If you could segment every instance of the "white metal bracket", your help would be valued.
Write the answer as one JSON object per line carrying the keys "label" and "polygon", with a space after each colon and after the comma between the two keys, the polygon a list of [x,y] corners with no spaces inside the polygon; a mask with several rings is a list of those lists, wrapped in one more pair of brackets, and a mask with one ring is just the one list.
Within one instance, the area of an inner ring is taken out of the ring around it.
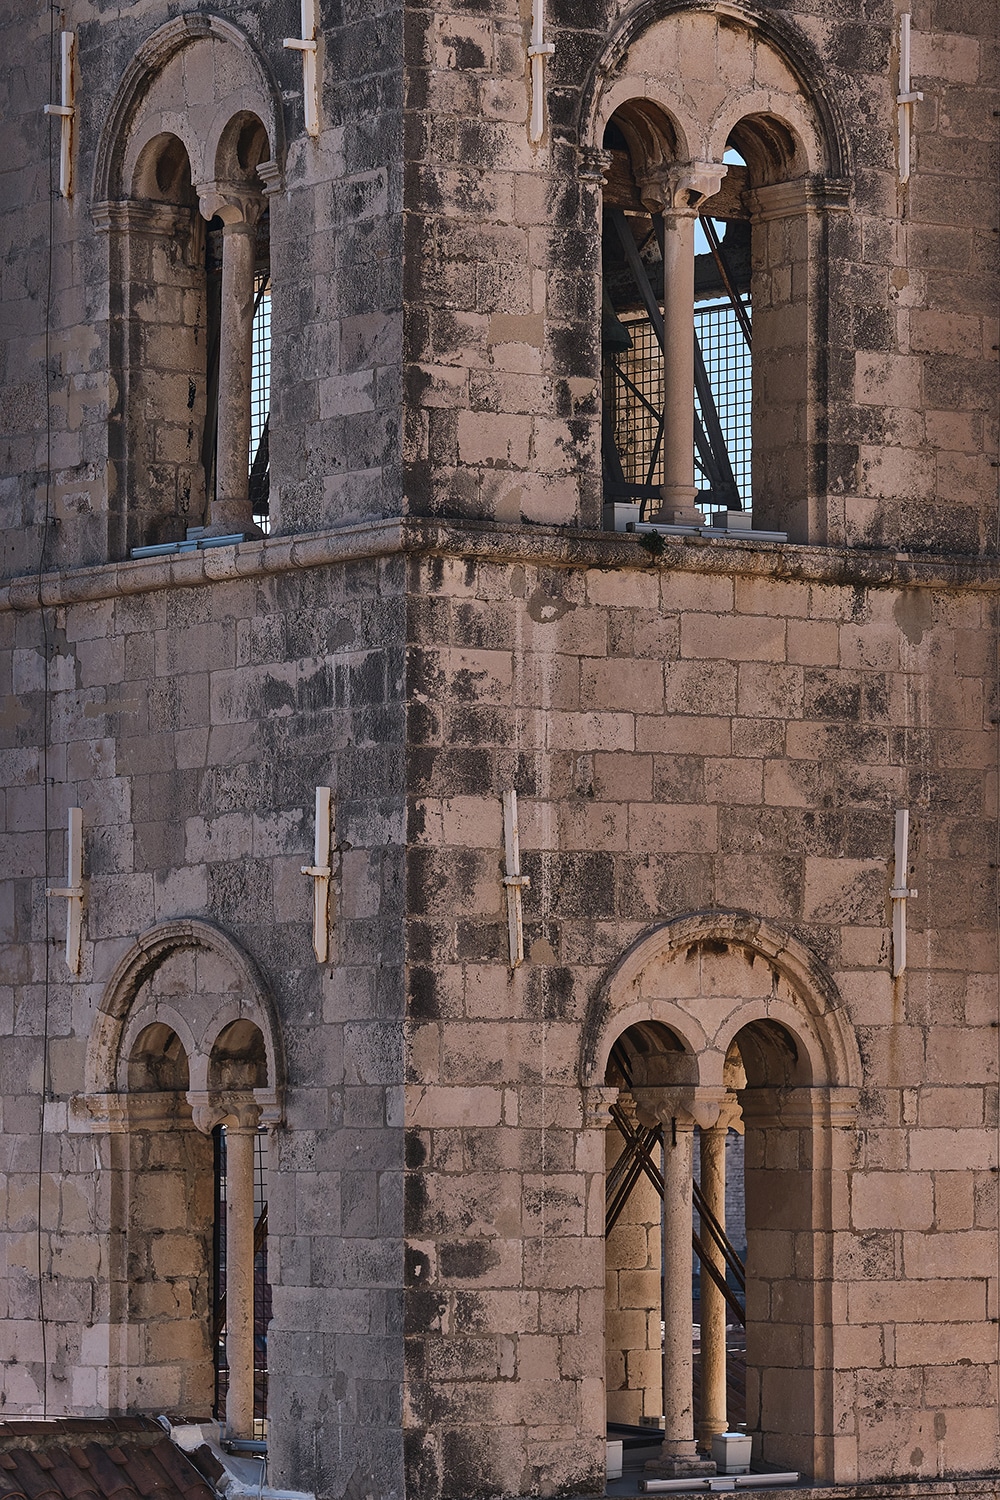
{"label": "white metal bracket", "polygon": [[301,36],[297,38],[284,38],[283,43],[284,48],[300,51],[302,55],[304,112],[306,133],[313,138],[320,134],[317,21],[316,0],[301,0]]}
{"label": "white metal bracket", "polygon": [[75,86],[74,81],[75,33],[63,30],[61,34],[61,102],[57,104],[47,104],[42,108],[45,114],[59,117],[61,122],[59,190],[62,197],[69,198],[73,192],[72,163],[73,129],[75,118]]}
{"label": "white metal bracket", "polygon": [[923,99],[923,92],[911,90],[910,34],[911,16],[908,12],[900,16],[900,45],[899,90],[897,97],[897,105],[899,144],[899,180],[906,183],[910,175],[910,139],[912,108],[913,104]]}
{"label": "white metal bracket", "polygon": [[84,896],[82,867],[83,863],[82,810],[73,806],[68,813],[67,848],[67,885],[62,888],[46,888],[46,897],[51,898],[62,898],[67,900],[67,922],[65,956],[66,963],[71,973],[79,974],[81,965],[82,931]]}
{"label": "white metal bracket", "polygon": [[909,833],[909,810],[897,810],[895,816],[895,850],[894,883],[889,893],[892,901],[892,971],[894,979],[906,970],[906,903],[908,898],[917,898],[918,891],[907,886],[908,843]]}
{"label": "white metal bracket", "polygon": [[506,871],[503,881],[507,897],[510,966],[513,970],[524,961],[523,932],[522,892],[530,887],[530,878],[521,874],[516,791],[511,790],[503,793],[503,801]]}
{"label": "white metal bracket", "polygon": [[531,69],[531,81],[532,103],[529,136],[533,144],[540,141],[544,132],[545,118],[545,62],[555,51],[555,44],[544,40],[545,26],[544,0],[533,0],[532,26],[531,39],[528,49]]}
{"label": "white metal bracket", "polygon": [[329,950],[329,904],[332,869],[330,861],[333,814],[332,794],[330,787],[317,787],[315,801],[314,860],[313,865],[301,867],[301,872],[313,879],[313,946],[316,959],[320,964],[327,961]]}

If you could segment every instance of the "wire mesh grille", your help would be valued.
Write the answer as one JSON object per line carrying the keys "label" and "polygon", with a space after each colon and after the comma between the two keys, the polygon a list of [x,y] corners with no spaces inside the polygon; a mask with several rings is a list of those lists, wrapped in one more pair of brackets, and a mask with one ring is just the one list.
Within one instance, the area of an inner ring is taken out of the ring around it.
{"label": "wire mesh grille", "polygon": [[[251,473],[267,423],[270,401],[271,323],[271,294],[268,274],[262,273],[255,279],[255,310],[253,322],[251,384],[251,430],[248,466]],[[269,513],[255,511],[254,520],[266,534],[269,529]]]}
{"label": "wire mesh grille", "polygon": [[[632,340],[632,347],[615,355],[614,431],[626,483],[642,485],[660,485],[664,479],[660,423],[663,406],[662,358],[651,322],[644,317],[622,318]],[[733,309],[727,300],[697,305],[694,312],[694,327],[698,336],[737,486],[746,509],[751,508],[751,356]],[[744,299],[749,314],[749,299]]]}
{"label": "wire mesh grille", "polygon": [[254,1437],[265,1440],[267,1435],[268,1369],[267,1346],[267,1333],[272,1314],[271,1305],[271,1292],[267,1268],[267,1172],[268,1138],[266,1130],[258,1130],[255,1141],[254,1176],[254,1217],[255,1227],[254,1290]]}
{"label": "wire mesh grille", "polygon": [[[752,509],[751,470],[751,356],[735,313],[727,299],[695,306],[694,320],[736,483],[745,509]],[[745,297],[744,302],[749,315],[749,299]]]}

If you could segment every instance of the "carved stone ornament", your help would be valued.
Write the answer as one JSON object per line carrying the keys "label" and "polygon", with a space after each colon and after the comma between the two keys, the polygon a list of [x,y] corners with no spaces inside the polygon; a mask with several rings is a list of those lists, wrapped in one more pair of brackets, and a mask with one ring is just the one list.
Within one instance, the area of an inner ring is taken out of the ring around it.
{"label": "carved stone ornament", "polygon": [[213,1091],[205,1092],[191,1090],[186,1096],[192,1110],[192,1116],[196,1129],[209,1136],[216,1126],[224,1124],[230,1130],[256,1131],[261,1121],[261,1106],[252,1094],[243,1092]]}
{"label": "carved stone ornament", "polygon": [[713,1128],[717,1123],[726,1098],[726,1090],[686,1085],[639,1087],[633,1089],[639,1122],[648,1126],[657,1123],[680,1130],[689,1131],[697,1127],[705,1130]]}
{"label": "carved stone ornament", "polygon": [[695,216],[704,202],[718,193],[728,168],[725,163],[691,162],[682,163],[666,163],[647,170],[637,181],[643,203],[653,212]]}
{"label": "carved stone ornament", "polygon": [[583,1090],[583,1120],[584,1128],[606,1128],[611,1122],[611,1107],[619,1097],[618,1088],[592,1084]]}
{"label": "carved stone ornament", "polygon": [[579,149],[578,154],[580,164],[578,174],[579,180],[603,187],[605,175],[612,163],[612,152],[593,146],[586,146]]}
{"label": "carved stone ornament", "polygon": [[200,212],[207,221],[217,216],[225,226],[239,225],[254,226],[264,210],[264,192],[248,183],[209,182],[197,185]]}

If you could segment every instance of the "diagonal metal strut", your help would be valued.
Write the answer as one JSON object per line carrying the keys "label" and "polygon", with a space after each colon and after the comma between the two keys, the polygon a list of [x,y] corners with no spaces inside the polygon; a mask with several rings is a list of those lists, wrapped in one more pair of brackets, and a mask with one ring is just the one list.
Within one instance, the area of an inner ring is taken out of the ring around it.
{"label": "diagonal metal strut", "polygon": [[[664,1195],[663,1175],[652,1156],[653,1149],[663,1141],[661,1126],[635,1128],[625,1111],[616,1103],[611,1106],[611,1117],[625,1141],[625,1148],[608,1175],[608,1199],[606,1213],[606,1235],[614,1228],[639,1177],[644,1173],[656,1189],[662,1202]],[[698,1184],[693,1183],[695,1205],[705,1227],[721,1251],[741,1290],[746,1286],[745,1267],[715,1216],[708,1209]],[[701,1236],[692,1230],[692,1245],[701,1266],[719,1290],[735,1319],[745,1328],[745,1311],[730,1287],[725,1276],[714,1263]]]}

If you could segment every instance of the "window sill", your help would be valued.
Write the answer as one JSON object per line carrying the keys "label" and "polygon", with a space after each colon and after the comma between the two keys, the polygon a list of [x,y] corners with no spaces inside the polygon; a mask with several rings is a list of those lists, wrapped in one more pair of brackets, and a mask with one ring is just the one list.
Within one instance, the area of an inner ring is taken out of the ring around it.
{"label": "window sill", "polygon": [[[789,540],[786,532],[753,529],[749,512],[720,511],[713,514],[709,522],[702,524],[673,524],[639,521],[640,505],[633,503],[612,502],[604,505],[604,530],[620,533],[656,533],[672,536],[699,536],[707,538],[734,537],[739,539],[784,543]],[[725,518],[724,524],[720,524],[720,518]]]}

